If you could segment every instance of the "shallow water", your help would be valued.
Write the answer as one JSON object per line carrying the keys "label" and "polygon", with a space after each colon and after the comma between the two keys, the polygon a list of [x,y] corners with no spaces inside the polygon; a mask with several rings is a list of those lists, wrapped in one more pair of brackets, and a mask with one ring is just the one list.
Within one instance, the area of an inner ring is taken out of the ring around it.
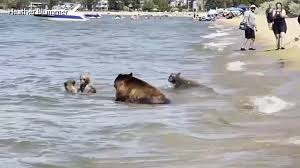
{"label": "shallow water", "polygon": [[[237,50],[241,32],[236,33],[234,29],[210,23],[197,22],[184,18],[169,18],[132,21],[128,19],[122,20],[114,20],[110,17],[84,22],[54,22],[28,16],[14,16],[0,15],[0,83],[2,88],[0,92],[0,167],[48,168],[57,167],[65,168],[132,167],[214,167],[293,167],[299,163],[299,139],[297,106],[298,96],[289,96],[286,91],[297,87],[298,81],[293,80],[295,75],[281,69],[276,61],[260,56],[264,54],[241,53]],[[161,89],[173,102],[168,105],[135,105],[114,102],[114,93],[113,82],[117,74],[129,72]],[[63,82],[69,79],[78,79],[81,72],[91,72],[97,91],[97,95],[69,95],[64,92]],[[167,80],[171,72],[180,72],[184,77],[198,81],[207,87],[177,90],[172,89]],[[226,70],[226,65],[238,61],[244,63],[241,71]],[[267,96],[276,96],[281,99],[274,98],[275,105],[270,107],[274,102],[260,102],[260,100],[269,100]],[[292,103],[292,107],[276,109],[278,101],[281,108],[283,102]],[[272,109],[272,114],[265,114],[258,109],[265,109],[265,105]]]}

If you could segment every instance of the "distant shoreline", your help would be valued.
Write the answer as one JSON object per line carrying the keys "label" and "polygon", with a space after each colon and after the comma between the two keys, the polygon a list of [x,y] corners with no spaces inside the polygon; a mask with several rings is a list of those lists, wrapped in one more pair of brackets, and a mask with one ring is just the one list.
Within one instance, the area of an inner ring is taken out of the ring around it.
{"label": "distant shoreline", "polygon": [[[102,15],[110,15],[114,16],[118,15],[125,16],[142,15],[162,16],[165,15],[166,15],[174,17],[193,17],[194,12],[151,12],[135,11],[131,12],[125,11],[99,11],[101,12],[96,12],[94,13],[98,13]],[[199,12],[196,14],[203,15],[204,15],[204,13]],[[88,11],[86,12],[82,12],[85,13],[90,13],[93,11]]]}
{"label": "distant shoreline", "polygon": [[[92,13],[97,13],[103,15],[109,15],[114,16],[118,15],[123,16],[130,16],[139,15],[143,16],[144,15],[159,16],[163,16],[165,15],[173,17],[193,17],[194,13],[195,12],[154,12],[136,11],[131,12],[127,11],[77,11],[80,13],[85,13],[83,14]],[[7,14],[12,10],[6,10],[0,9],[0,14]],[[200,16],[207,15],[203,12],[196,12],[196,14],[198,14]],[[18,10],[15,10],[15,11],[19,11]],[[20,11],[22,11],[23,10],[19,10]],[[31,12],[26,12],[29,13]]]}

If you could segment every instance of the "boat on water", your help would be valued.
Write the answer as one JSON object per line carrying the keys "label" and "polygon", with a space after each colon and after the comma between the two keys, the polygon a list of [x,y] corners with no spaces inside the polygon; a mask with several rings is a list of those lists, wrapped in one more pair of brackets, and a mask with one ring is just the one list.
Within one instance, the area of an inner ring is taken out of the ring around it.
{"label": "boat on water", "polygon": [[34,14],[34,16],[39,17],[43,17],[49,19],[47,20],[64,21],[87,21],[88,19],[84,14],[77,12],[78,8],[80,8],[81,5],[79,4],[71,10],[66,12],[64,13],[66,14],[57,15],[59,14]]}

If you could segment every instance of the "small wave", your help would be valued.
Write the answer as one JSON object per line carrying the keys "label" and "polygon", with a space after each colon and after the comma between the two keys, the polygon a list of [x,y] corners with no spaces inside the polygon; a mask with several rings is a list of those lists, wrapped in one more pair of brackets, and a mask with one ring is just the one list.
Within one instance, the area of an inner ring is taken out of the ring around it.
{"label": "small wave", "polygon": [[288,139],[288,144],[300,145],[300,137],[298,136],[296,137],[292,137]]}
{"label": "small wave", "polygon": [[249,75],[253,75],[260,76],[264,76],[264,73],[260,72],[247,72],[244,74]]}
{"label": "small wave", "polygon": [[219,31],[206,35],[202,36],[202,38],[210,39],[218,37],[221,37],[229,35],[230,34],[225,32]]}
{"label": "small wave", "polygon": [[256,97],[252,98],[252,102],[254,106],[255,109],[260,112],[268,114],[279,112],[283,110],[287,109],[292,106],[292,104],[281,99],[275,96],[264,96],[262,97]]}
{"label": "small wave", "polygon": [[275,138],[271,139],[259,140],[255,140],[255,142],[262,143],[266,143],[270,144],[271,143],[275,143],[285,145],[300,145],[300,138],[299,136],[295,136],[293,137],[282,139],[277,139]]}
{"label": "small wave", "polygon": [[219,29],[224,28],[224,26],[219,24],[215,24],[208,27],[210,29]]}
{"label": "small wave", "polygon": [[233,28],[226,28],[224,29],[221,30],[225,32],[231,31],[230,32],[234,30]]}
{"label": "small wave", "polygon": [[233,58],[242,56],[243,54],[239,52],[233,52],[235,53],[232,53],[226,57],[230,58]]}
{"label": "small wave", "polygon": [[243,65],[244,66],[247,64],[245,63],[240,61],[236,61],[234,62],[227,63],[226,69],[229,71],[243,71],[244,69]]}
{"label": "small wave", "polygon": [[217,48],[219,52],[220,51],[223,51],[225,48],[226,47],[233,44],[234,43],[228,42],[221,42],[217,43],[213,42],[208,43],[204,44],[204,48]]}

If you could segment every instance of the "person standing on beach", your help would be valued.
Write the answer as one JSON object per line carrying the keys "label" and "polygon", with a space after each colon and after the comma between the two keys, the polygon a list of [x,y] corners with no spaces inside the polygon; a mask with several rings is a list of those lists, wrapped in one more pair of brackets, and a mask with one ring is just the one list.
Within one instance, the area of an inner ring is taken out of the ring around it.
{"label": "person standing on beach", "polygon": [[269,4],[269,6],[266,11],[267,12],[265,12],[268,25],[269,29],[272,30],[273,15],[273,10],[271,4]]}
{"label": "person standing on beach", "polygon": [[285,19],[286,15],[286,11],[282,8],[282,3],[278,2],[277,4],[276,2],[276,8],[277,9],[273,10],[273,31],[275,35],[276,38],[277,50],[282,49],[286,49],[283,46],[284,39],[283,41],[283,39],[287,31],[287,27]]}
{"label": "person standing on beach", "polygon": [[250,7],[250,11],[246,11],[244,14],[243,22],[244,22],[246,26],[245,31],[245,39],[242,45],[241,50],[241,51],[245,51],[246,50],[245,47],[248,42],[249,41],[250,41],[249,50],[256,50],[253,46],[255,39],[255,31],[257,31],[257,28],[255,18],[255,11],[256,7],[255,5],[251,5]]}
{"label": "person standing on beach", "polygon": [[300,15],[299,13],[298,20],[299,25],[300,23]]}

